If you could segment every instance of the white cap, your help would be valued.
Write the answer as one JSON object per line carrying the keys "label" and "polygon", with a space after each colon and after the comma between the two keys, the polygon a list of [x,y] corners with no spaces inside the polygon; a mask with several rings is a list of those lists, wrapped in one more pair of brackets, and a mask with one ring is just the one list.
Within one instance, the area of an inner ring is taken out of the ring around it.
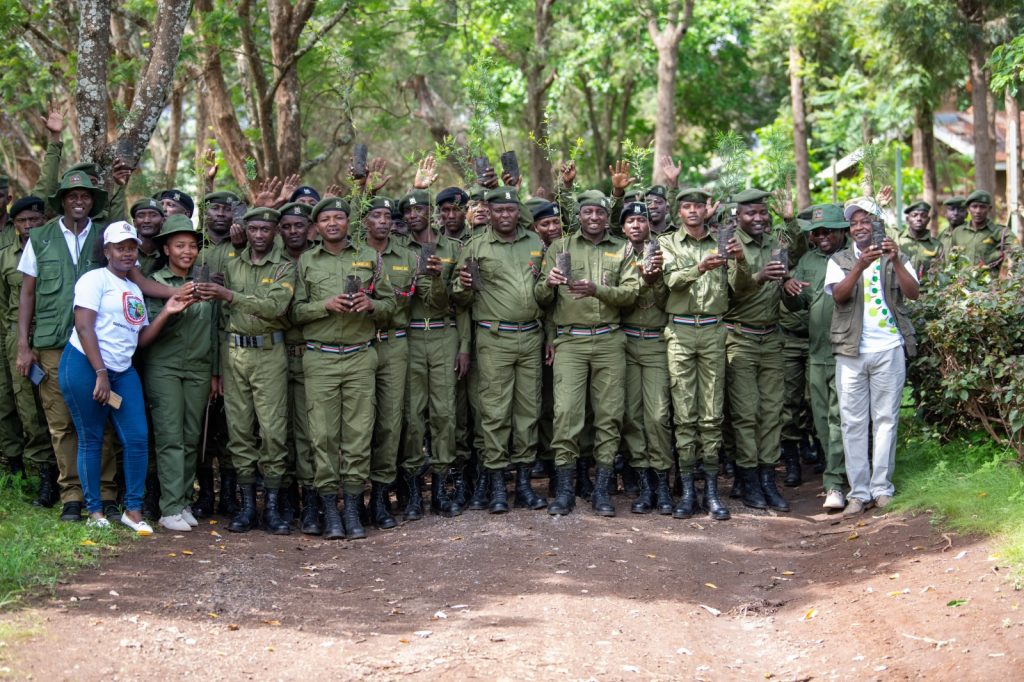
{"label": "white cap", "polygon": [[882,213],[881,209],[873,199],[868,197],[860,197],[847,202],[844,209],[844,217],[848,222],[854,213],[860,209],[875,217],[882,217]]}
{"label": "white cap", "polygon": [[138,237],[136,229],[129,223],[125,221],[117,221],[108,225],[104,231],[103,238],[103,244],[119,243],[129,239],[134,240],[137,244],[141,244],[141,239]]}

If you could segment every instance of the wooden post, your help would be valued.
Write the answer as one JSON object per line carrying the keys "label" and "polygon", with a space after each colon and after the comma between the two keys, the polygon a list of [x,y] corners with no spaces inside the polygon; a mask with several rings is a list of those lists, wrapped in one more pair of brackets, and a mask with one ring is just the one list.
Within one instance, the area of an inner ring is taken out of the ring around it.
{"label": "wooden post", "polygon": [[1020,215],[1021,201],[1021,140],[1020,107],[1018,100],[1007,87],[1005,94],[1005,107],[1007,123],[1005,147],[1006,151],[1006,201],[1008,213],[1008,225],[1018,237],[1024,238],[1024,226]]}
{"label": "wooden post", "polygon": [[895,149],[895,214],[897,229],[902,231],[903,199],[902,158],[902,144],[898,139],[894,145]]}

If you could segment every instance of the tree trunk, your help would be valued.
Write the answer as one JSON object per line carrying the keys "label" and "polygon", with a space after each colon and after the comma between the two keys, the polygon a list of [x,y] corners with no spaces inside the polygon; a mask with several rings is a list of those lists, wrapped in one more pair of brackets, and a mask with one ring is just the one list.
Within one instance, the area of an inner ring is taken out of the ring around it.
{"label": "tree trunk", "polygon": [[163,171],[165,187],[174,187],[176,183],[177,167],[180,159],[181,149],[181,132],[183,113],[183,94],[179,87],[173,90],[171,98],[171,111],[168,135],[168,141]]}
{"label": "tree trunk", "polygon": [[658,53],[657,82],[654,152],[652,179],[653,184],[664,184],[663,159],[671,156],[675,137],[676,127],[674,101],[675,93],[675,83],[678,61],[678,48],[683,36],[687,31],[693,10],[694,0],[685,0],[682,17],[679,16],[680,8],[680,0],[672,0],[669,5],[667,21],[664,28],[659,28],[653,3],[645,2],[642,14],[646,17],[648,32]]}
{"label": "tree trunk", "polygon": [[99,161],[107,142],[107,70],[110,48],[110,25],[111,9],[110,0],[80,0],[77,77],[77,84],[75,98],[81,144],[81,159],[88,161]]}
{"label": "tree trunk", "polygon": [[[211,46],[204,44],[200,37],[203,58],[202,71],[197,96],[204,100],[213,130],[229,169],[236,183],[243,188],[247,188],[250,182],[246,172],[246,159],[253,156],[252,148],[242,131],[235,112],[225,80],[220,58],[220,53]],[[196,0],[195,7],[198,13],[198,28],[197,33],[201,36],[210,29],[204,26],[203,15],[212,11],[212,0]]]}
{"label": "tree trunk", "polygon": [[1006,158],[1007,180],[1006,200],[1008,212],[1008,226],[1024,242],[1024,232],[1020,212],[1022,195],[1021,170],[1021,138],[1020,105],[1018,99],[1007,89],[1005,95],[1005,108],[1007,120],[1006,143]]}
{"label": "tree trunk", "polygon": [[270,23],[272,61],[274,66],[274,77],[278,84],[273,96],[276,109],[276,126],[275,130],[277,175],[289,175],[299,172],[302,156],[301,118],[299,104],[299,85],[296,62],[287,58],[299,50],[299,39],[313,9],[313,3],[303,3],[295,7],[287,0],[268,0],[268,11]]}
{"label": "tree trunk", "polygon": [[970,74],[971,92],[973,111],[973,132],[975,152],[974,158],[975,170],[975,187],[991,192],[996,191],[995,150],[995,141],[989,133],[988,74],[984,68],[987,58],[987,52],[983,38],[980,34],[971,39],[968,58]]}
{"label": "tree trunk", "polygon": [[[916,122],[914,134],[913,164],[923,170],[923,199],[935,208],[938,195],[938,176],[935,158],[935,149],[933,112],[929,103],[923,103],[916,113]],[[938,228],[937,220],[933,220],[930,227],[933,236],[937,236]]]}
{"label": "tree trunk", "polygon": [[789,50],[789,70],[791,103],[792,107],[797,203],[798,210],[805,208],[811,204],[810,188],[810,171],[808,147],[808,138],[802,75],[803,59],[799,49],[795,44],[791,44]]}
{"label": "tree trunk", "polygon": [[136,165],[139,157],[146,148],[160,118],[172,86],[179,55],[182,37],[190,12],[191,0],[160,0],[154,30],[155,39],[147,66],[135,89],[131,107],[119,131],[119,139],[127,144],[130,165]]}
{"label": "tree trunk", "polygon": [[275,131],[272,110],[272,99],[266,98],[267,86],[267,79],[253,34],[253,20],[251,16],[251,1],[243,0],[238,5],[240,23],[241,53],[238,57],[238,68],[240,72],[247,72],[251,80],[251,86],[243,89],[244,99],[249,108],[250,117],[260,131],[259,144],[255,150],[261,174],[271,178],[279,175],[279,167],[275,142]]}

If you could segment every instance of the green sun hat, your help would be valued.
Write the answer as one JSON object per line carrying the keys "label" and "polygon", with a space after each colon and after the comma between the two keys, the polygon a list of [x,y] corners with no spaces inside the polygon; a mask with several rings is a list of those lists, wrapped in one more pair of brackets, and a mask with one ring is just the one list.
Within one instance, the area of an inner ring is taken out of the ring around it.
{"label": "green sun hat", "polygon": [[158,235],[153,238],[156,242],[163,242],[173,234],[186,233],[195,235],[200,247],[202,247],[202,235],[187,216],[180,214],[174,214],[165,220]]}
{"label": "green sun hat", "polygon": [[63,211],[63,200],[67,193],[74,189],[87,189],[93,198],[93,205],[89,215],[91,217],[100,214],[107,205],[107,192],[93,185],[88,174],[80,169],[67,172],[62,178],[60,185],[54,194],[49,198],[51,203],[59,207],[59,211]]}
{"label": "green sun hat", "polygon": [[801,216],[808,216],[798,218],[802,232],[809,232],[819,228],[831,229],[836,230],[849,228],[849,222],[845,219],[843,207],[835,204],[823,204],[812,206],[801,212]]}

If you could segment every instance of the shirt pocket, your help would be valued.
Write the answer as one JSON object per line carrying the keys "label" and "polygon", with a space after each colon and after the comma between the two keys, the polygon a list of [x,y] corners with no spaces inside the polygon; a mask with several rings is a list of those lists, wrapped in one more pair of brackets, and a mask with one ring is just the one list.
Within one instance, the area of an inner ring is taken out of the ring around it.
{"label": "shirt pocket", "polygon": [[48,296],[56,294],[60,292],[64,284],[64,279],[59,262],[51,260],[40,260],[38,264],[38,275],[36,285],[36,293],[41,296]]}

